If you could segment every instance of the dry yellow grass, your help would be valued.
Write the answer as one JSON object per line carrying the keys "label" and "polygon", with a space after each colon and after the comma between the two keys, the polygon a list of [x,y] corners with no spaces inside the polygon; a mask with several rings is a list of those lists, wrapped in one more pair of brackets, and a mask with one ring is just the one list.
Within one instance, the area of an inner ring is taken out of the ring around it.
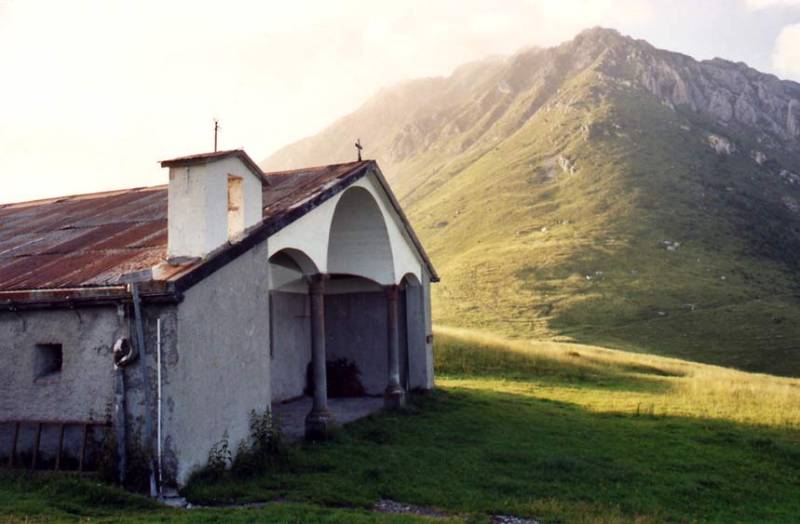
{"label": "dry yellow grass", "polygon": [[618,412],[728,420],[748,424],[800,429],[800,380],[752,373],[658,356],[626,352],[593,346],[545,341],[512,340],[480,331],[437,325],[437,372],[441,373],[438,383],[445,386],[493,390],[572,403],[597,412]]}

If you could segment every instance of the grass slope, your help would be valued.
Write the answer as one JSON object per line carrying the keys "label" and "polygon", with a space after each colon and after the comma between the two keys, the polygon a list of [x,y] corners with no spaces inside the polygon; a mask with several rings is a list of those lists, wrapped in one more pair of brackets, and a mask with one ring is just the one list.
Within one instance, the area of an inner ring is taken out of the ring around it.
{"label": "grass slope", "polygon": [[[753,150],[766,150],[771,160],[796,173],[800,158],[790,147],[767,149],[759,130],[739,131],[691,110],[662,104],[627,67],[626,56],[656,61],[669,54],[600,29],[556,48],[529,51],[460,68],[448,78],[413,81],[385,91],[320,134],[278,152],[264,163],[269,168],[352,159],[351,141],[341,137],[362,137],[370,154],[379,160],[443,279],[433,290],[437,323],[490,330],[512,337],[573,341],[672,356],[745,369],[794,376],[800,375],[800,186],[778,176],[779,168],[769,162],[759,165],[750,157]],[[708,145],[711,132],[729,138],[738,148],[733,155],[719,155]]]}
{"label": "grass slope", "polygon": [[[435,187],[421,186],[419,199],[412,199],[411,216],[443,277],[435,291],[434,304],[438,322],[487,329],[515,337],[553,338],[663,354],[746,369],[788,375],[800,375],[800,302],[797,297],[800,248],[796,235],[799,220],[780,203],[783,192],[797,192],[744,157],[720,157],[708,147],[702,124],[684,117],[636,91],[589,73],[564,87],[559,97],[571,102],[532,117],[527,125],[447,179],[438,178]],[[572,174],[556,165],[559,157],[567,158],[577,167]],[[585,128],[600,129],[598,137],[586,138]],[[672,252],[664,241],[681,244]]]}
{"label": "grass slope", "polygon": [[287,466],[252,478],[193,483],[186,492],[196,503],[221,503],[280,500],[261,509],[213,509],[184,512],[154,508],[148,501],[80,480],[64,480],[56,483],[0,478],[0,518],[22,521],[31,516],[38,520],[90,518],[99,520],[164,521],[386,522],[423,522],[422,518],[399,519],[364,511],[381,498],[439,508],[459,521],[486,522],[493,513],[532,517],[544,522],[794,522],[800,509],[800,380],[747,373],[673,359],[572,344],[515,341],[453,328],[439,328],[436,337],[437,391],[415,400],[408,412],[376,415],[350,425],[329,442],[292,446]]}

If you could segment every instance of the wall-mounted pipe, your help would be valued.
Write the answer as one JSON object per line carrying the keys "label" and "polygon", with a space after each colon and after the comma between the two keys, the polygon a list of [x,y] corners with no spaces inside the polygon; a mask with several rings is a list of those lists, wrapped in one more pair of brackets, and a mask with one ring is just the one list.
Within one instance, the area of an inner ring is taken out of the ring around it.
{"label": "wall-mounted pipe", "polygon": [[115,373],[115,419],[114,424],[117,448],[118,472],[118,479],[120,484],[124,484],[127,467],[127,445],[126,422],[126,399],[125,376],[124,371],[126,367],[137,359],[138,353],[126,337],[121,337],[115,343],[112,351]]}
{"label": "wall-mounted pipe", "polygon": [[[146,362],[146,358],[143,357],[140,366],[145,409],[144,422],[145,427],[144,434],[144,446],[150,458],[150,495],[155,498],[158,494],[156,478],[156,471],[153,441],[154,437],[153,432],[152,393],[149,386],[150,384]],[[138,350],[142,355],[146,355],[144,336],[144,321],[141,309],[141,299],[139,291],[138,283],[132,282],[130,286],[132,298],[134,315],[134,328]]]}
{"label": "wall-mounted pipe", "polygon": [[161,325],[161,319],[157,317],[157,408],[157,454],[158,484],[159,494],[161,494],[163,484],[162,471],[162,348]]}

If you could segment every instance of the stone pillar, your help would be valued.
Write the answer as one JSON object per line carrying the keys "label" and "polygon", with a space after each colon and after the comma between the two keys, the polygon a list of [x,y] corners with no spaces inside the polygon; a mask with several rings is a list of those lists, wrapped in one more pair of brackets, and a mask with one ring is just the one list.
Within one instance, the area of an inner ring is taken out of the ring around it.
{"label": "stone pillar", "polygon": [[405,392],[400,383],[400,374],[399,353],[400,349],[399,328],[399,300],[400,290],[398,285],[392,285],[386,287],[388,318],[388,335],[389,363],[388,384],[384,394],[384,404],[387,409],[395,409],[401,407],[405,404]]}
{"label": "stone pillar", "polygon": [[324,299],[324,289],[327,275],[316,274],[310,277],[309,283],[311,323],[312,366],[314,381],[313,404],[312,408],[305,420],[305,430],[306,438],[312,439],[325,437],[334,423],[334,418],[328,409],[327,396],[326,363],[325,334]]}

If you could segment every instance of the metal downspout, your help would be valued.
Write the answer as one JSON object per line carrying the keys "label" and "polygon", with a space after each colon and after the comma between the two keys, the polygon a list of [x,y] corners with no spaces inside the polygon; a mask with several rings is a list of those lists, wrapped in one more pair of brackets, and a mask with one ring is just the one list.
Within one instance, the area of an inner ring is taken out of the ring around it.
{"label": "metal downspout", "polygon": [[[145,413],[144,418],[145,422],[144,439],[144,444],[147,454],[150,458],[150,495],[155,498],[158,494],[156,478],[156,461],[154,456],[153,435],[152,393],[150,389],[150,382],[145,358],[143,357],[141,363],[141,378],[144,395]],[[146,355],[145,346],[143,319],[138,284],[134,282],[130,284],[131,290],[134,314],[134,326],[137,348],[142,355]]]}
{"label": "metal downspout", "polygon": [[161,318],[157,318],[157,425],[156,429],[157,435],[157,476],[159,496],[162,496],[163,477],[162,479],[162,388],[162,347],[161,324]]}
{"label": "metal downspout", "polygon": [[117,339],[113,347],[113,355],[115,375],[115,417],[114,426],[116,431],[118,467],[118,479],[121,485],[124,485],[126,479],[127,465],[126,399],[125,368],[137,359],[138,353],[131,345],[127,338]]}

